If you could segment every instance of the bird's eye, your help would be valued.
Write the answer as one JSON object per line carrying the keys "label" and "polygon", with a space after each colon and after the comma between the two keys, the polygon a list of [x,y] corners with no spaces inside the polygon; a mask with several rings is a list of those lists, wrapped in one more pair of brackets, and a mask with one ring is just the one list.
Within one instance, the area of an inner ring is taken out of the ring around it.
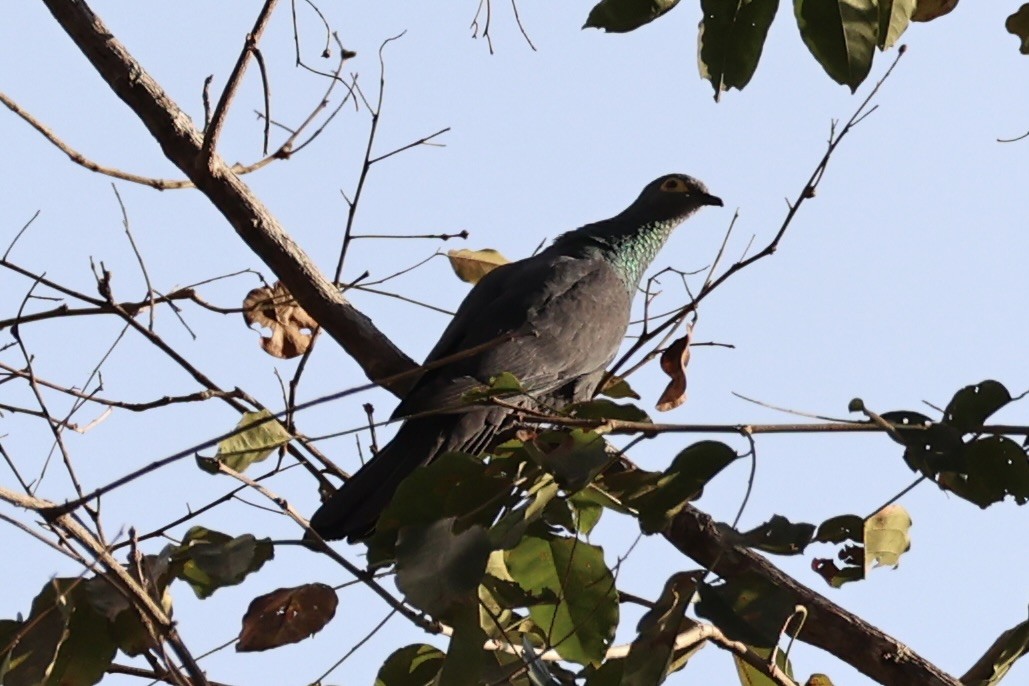
{"label": "bird's eye", "polygon": [[681,182],[677,179],[673,178],[665,181],[662,186],[662,190],[671,191],[678,190],[681,186]]}

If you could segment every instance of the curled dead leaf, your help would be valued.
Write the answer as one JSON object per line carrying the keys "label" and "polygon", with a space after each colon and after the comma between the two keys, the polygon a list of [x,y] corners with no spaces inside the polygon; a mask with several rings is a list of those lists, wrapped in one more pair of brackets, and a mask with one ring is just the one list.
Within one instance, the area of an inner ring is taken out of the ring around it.
{"label": "curled dead leaf", "polygon": [[271,330],[271,336],[262,336],[261,347],[269,354],[282,359],[289,359],[303,354],[310,347],[313,337],[313,330],[317,328],[317,322],[297,303],[281,282],[276,282],[273,286],[254,289],[248,293],[243,303],[243,316],[248,326],[260,326]]}
{"label": "curled dead leaf", "polygon": [[448,250],[447,256],[456,275],[463,281],[473,284],[477,283],[481,278],[498,266],[508,263],[510,261],[496,250],[490,249],[475,250],[463,249]]}
{"label": "curled dead leaf", "polygon": [[661,369],[672,378],[656,403],[656,409],[662,412],[669,411],[685,403],[687,382],[685,371],[690,358],[690,346],[692,334],[692,328],[686,335],[673,342],[662,354],[660,361]]}

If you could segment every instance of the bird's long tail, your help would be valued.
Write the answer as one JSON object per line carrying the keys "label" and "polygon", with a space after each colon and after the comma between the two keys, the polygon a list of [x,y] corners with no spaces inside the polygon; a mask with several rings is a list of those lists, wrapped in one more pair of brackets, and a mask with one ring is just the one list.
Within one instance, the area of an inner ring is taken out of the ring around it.
{"label": "bird's long tail", "polygon": [[311,526],[323,539],[332,540],[347,538],[353,540],[367,537],[373,530],[380,515],[392,498],[399,484],[417,467],[428,462],[444,448],[458,418],[452,415],[438,415],[405,421],[394,438],[360,469],[314,513],[310,521]]}

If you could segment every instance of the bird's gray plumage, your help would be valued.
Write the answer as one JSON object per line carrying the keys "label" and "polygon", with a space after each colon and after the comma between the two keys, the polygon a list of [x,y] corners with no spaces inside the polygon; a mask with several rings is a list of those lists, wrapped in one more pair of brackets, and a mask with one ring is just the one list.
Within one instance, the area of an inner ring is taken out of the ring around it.
{"label": "bird's gray plumage", "polygon": [[323,539],[358,538],[369,533],[401,481],[415,469],[447,451],[483,452],[510,412],[498,407],[462,404],[463,394],[505,371],[517,377],[530,397],[558,405],[590,398],[606,367],[613,359],[628,327],[632,300],[643,274],[673,229],[702,206],[723,204],[701,182],[683,174],[671,174],[652,181],[626,210],[611,218],[563,234],[540,254],[495,268],[475,285],[426,359],[426,365],[514,333],[492,347],[427,371],[394,411],[393,419],[406,418],[394,438],[319,508],[310,523]]}

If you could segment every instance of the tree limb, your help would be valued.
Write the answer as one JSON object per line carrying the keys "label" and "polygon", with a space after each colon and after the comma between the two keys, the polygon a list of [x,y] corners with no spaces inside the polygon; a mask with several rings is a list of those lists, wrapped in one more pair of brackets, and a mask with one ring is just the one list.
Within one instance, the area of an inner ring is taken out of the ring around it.
{"label": "tree limb", "polygon": [[[116,95],[128,105],[160,145],[166,157],[180,169],[227,219],[250,249],[266,263],[306,310],[334,340],[338,342],[372,380],[390,377],[414,367],[415,363],[375,326],[369,318],[351,305],[291,238],[271,213],[219,155],[213,154],[205,161],[202,136],[186,113],[181,110],[82,0],[43,0],[50,12]],[[392,393],[401,397],[415,380],[411,375],[383,383]]]}
{"label": "tree limb", "polygon": [[664,533],[665,538],[686,555],[721,576],[731,578],[747,572],[757,573],[791,595],[796,603],[805,607],[809,614],[798,639],[827,651],[869,677],[886,686],[960,686],[960,682],[914,652],[905,645],[782,572],[763,557],[726,539],[711,517],[688,505],[675,519]]}

